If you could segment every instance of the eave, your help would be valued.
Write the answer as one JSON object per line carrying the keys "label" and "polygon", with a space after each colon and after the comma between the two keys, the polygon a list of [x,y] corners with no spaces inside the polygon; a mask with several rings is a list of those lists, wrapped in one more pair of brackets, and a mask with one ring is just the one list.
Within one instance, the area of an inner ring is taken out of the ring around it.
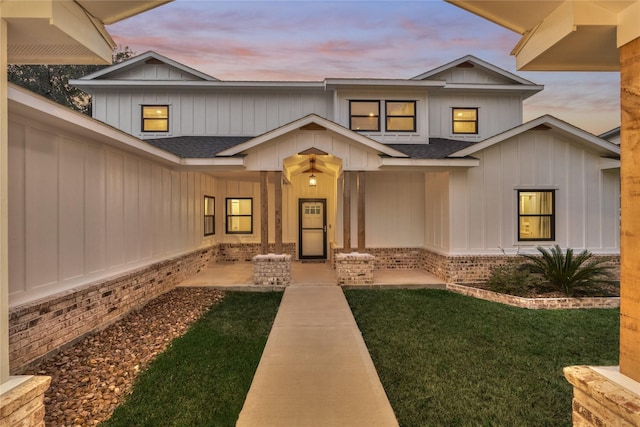
{"label": "eave", "polygon": [[393,158],[381,157],[380,169],[402,169],[404,170],[413,168],[417,169],[434,168],[465,168],[476,167],[480,165],[480,161],[478,159],[469,157],[467,158],[456,158],[434,159],[420,159],[398,158]]}

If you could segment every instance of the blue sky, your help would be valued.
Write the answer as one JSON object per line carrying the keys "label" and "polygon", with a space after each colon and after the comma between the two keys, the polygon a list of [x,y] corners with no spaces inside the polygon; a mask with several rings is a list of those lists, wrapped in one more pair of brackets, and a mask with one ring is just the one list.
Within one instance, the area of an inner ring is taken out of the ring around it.
{"label": "blue sky", "polygon": [[515,58],[509,54],[519,39],[519,35],[442,1],[432,0],[404,1],[251,1],[177,0],[168,4],[108,27],[116,42],[139,53],[153,50],[184,64],[223,80],[321,80],[327,77],[358,77],[409,78],[468,54],[475,56],[544,86],[545,90],[525,102],[525,121],[545,114],[550,114],[593,133],[598,134],[619,126],[619,73],[519,72],[515,71]]}

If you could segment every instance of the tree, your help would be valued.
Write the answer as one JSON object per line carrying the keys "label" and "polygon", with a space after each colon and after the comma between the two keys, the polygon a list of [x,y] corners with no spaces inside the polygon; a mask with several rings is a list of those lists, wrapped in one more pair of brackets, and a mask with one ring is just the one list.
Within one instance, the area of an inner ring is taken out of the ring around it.
{"label": "tree", "polygon": [[[68,80],[76,79],[95,72],[107,67],[107,65],[17,65],[13,64],[8,66],[8,81],[48,98],[55,102],[86,114],[91,115],[91,98],[89,94],[69,85]],[[128,46],[117,46],[112,53],[113,64],[122,62],[136,55]]]}

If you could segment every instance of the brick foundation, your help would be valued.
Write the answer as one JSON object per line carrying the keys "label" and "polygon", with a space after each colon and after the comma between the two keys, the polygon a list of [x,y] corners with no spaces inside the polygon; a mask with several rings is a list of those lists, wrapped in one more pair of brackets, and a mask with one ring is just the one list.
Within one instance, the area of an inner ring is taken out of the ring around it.
{"label": "brick foundation", "polygon": [[291,255],[281,254],[270,254],[266,255],[257,255],[253,257],[254,283],[256,285],[283,286],[288,286],[291,281]]}
{"label": "brick foundation", "polygon": [[353,253],[343,254],[345,253],[335,254],[336,270],[338,285],[368,285],[373,284],[373,274],[375,262],[375,257],[369,254]]}
{"label": "brick foundation", "polygon": [[216,259],[217,247],[213,247],[162,261],[115,278],[88,284],[71,292],[68,292],[9,309],[9,359],[12,373],[20,373],[30,365],[89,334],[102,329],[161,294],[173,289],[178,283],[211,265]]}
{"label": "brick foundation", "polygon": [[[640,426],[640,387],[640,383],[634,381],[619,374],[616,367],[603,367],[572,366],[564,368],[565,377],[574,387],[574,393],[572,405],[572,411],[573,425],[584,427],[618,426]],[[635,392],[630,389],[634,388]],[[620,383],[624,382],[624,386]]]}
{"label": "brick foundation", "polygon": [[[218,262],[251,262],[254,256],[261,254],[261,243],[222,243],[218,245],[218,251],[217,258]],[[283,243],[283,254],[289,255],[295,259],[296,257],[296,243]],[[271,242],[268,246],[268,253],[275,253],[275,244]]]}
{"label": "brick foundation", "polygon": [[44,418],[45,413],[44,398],[44,394],[49,387],[52,378],[45,376],[30,376],[25,378],[13,378],[8,381],[22,381],[16,386],[7,391],[1,390],[0,395],[0,426],[26,426],[45,427]]}

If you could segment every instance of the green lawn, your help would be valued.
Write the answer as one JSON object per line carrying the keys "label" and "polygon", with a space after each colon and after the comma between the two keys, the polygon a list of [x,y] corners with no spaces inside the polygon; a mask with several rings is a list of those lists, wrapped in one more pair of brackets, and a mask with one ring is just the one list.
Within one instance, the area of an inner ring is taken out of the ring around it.
{"label": "green lawn", "polygon": [[401,426],[570,426],[572,389],[563,377],[562,368],[569,365],[618,365],[619,311],[610,309],[542,311],[514,308],[443,291],[425,290],[354,290],[345,292],[381,379]]}
{"label": "green lawn", "polygon": [[137,379],[133,392],[124,404],[117,408],[110,420],[104,422],[102,426],[164,426],[234,426],[238,417],[259,361],[283,293],[262,293],[236,292],[230,293],[190,328],[187,334],[176,340]]}

